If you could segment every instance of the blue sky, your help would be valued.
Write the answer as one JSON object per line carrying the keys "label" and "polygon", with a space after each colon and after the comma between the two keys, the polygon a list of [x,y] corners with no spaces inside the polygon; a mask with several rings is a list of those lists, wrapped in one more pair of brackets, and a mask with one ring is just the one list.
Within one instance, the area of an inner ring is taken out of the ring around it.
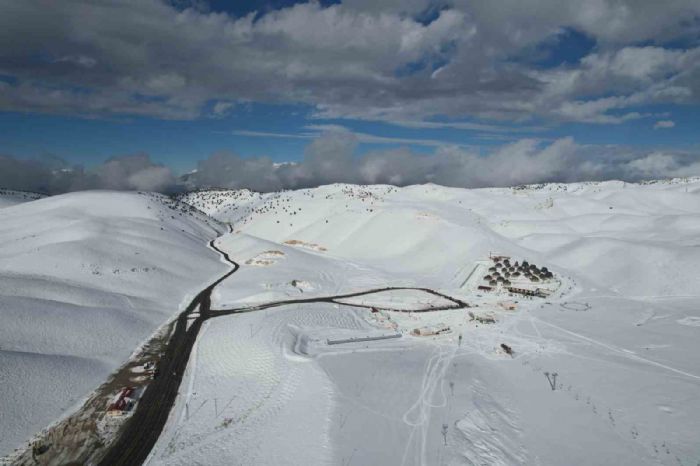
{"label": "blue sky", "polygon": [[302,161],[320,138],[352,139],[354,158],[400,151],[435,157],[458,152],[487,158],[510,147],[546,147],[564,139],[580,148],[601,147],[599,154],[610,154],[611,146],[642,159],[661,152],[673,160],[635,165],[665,167],[669,174],[680,173],[698,151],[700,128],[700,7],[696,1],[679,0],[668,3],[627,1],[624,9],[607,2],[512,1],[500,3],[417,0],[273,1],[231,2],[220,0],[127,1],[109,7],[98,2],[38,3],[8,3],[0,20],[3,40],[0,46],[0,155],[21,160],[52,155],[89,168],[99,166],[110,158],[142,153],[178,174],[190,171],[219,151],[249,159],[268,157],[275,162]]}
{"label": "blue sky", "polygon": [[[309,118],[311,110],[303,106],[251,104],[224,118],[178,121],[139,117],[93,119],[65,116],[4,112],[0,114],[0,146],[3,152],[26,158],[47,154],[57,155],[71,162],[89,166],[98,164],[113,156],[144,152],[150,154],[155,161],[170,165],[180,174],[195,168],[196,161],[204,159],[217,151],[229,151],[244,156],[267,156],[276,161],[299,160],[311,138],[306,138],[308,125],[341,125],[351,131],[388,138],[438,140],[447,145],[458,145],[483,150],[525,137],[549,140],[571,136],[579,143],[627,145],[642,148],[669,148],[690,149],[697,148],[700,125],[697,106],[661,106],[641,108],[640,112],[672,115],[675,127],[653,130],[654,119],[635,120],[612,126],[581,123],[554,123],[535,122],[528,125],[514,125],[515,133],[496,133],[450,129],[413,129],[382,122],[369,122],[358,120],[320,120]],[[361,143],[358,152],[408,146],[416,152],[432,153],[434,146],[405,142]],[[277,134],[281,137],[251,136],[236,134],[245,131]],[[540,124],[533,131],[526,128]]]}

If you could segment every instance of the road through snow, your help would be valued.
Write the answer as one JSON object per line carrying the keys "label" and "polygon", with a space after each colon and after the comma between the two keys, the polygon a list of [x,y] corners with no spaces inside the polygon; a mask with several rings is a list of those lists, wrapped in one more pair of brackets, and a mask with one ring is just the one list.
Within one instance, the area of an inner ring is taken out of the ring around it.
{"label": "road through snow", "polygon": [[[428,288],[408,287],[385,287],[350,293],[322,297],[276,301],[259,305],[227,310],[211,310],[211,294],[216,286],[236,272],[241,267],[227,253],[218,248],[213,239],[208,246],[220,253],[225,260],[232,265],[232,269],[199,293],[185,310],[179,315],[175,329],[159,365],[161,375],[150,384],[121,433],[100,462],[101,466],[120,465],[135,465],[144,463],[148,457],[163,429],[173,406],[195,342],[204,321],[215,317],[252,312],[286,305],[308,303],[331,303],[344,306],[364,307],[360,305],[344,303],[344,299],[388,291],[407,290],[420,291],[442,298],[454,304],[444,306],[416,309],[394,309],[398,312],[426,312],[439,310],[467,308],[469,304],[461,300]],[[441,377],[428,377],[424,385],[427,391],[419,402],[420,406],[419,423],[415,429],[419,429],[421,452],[425,446],[425,431],[430,408],[427,404]],[[444,372],[446,366],[441,355],[435,363],[439,373]],[[196,318],[189,324],[190,319],[194,314]],[[428,372],[435,373],[435,367]]]}
{"label": "road through snow", "polygon": [[[162,375],[153,380],[137,405],[135,411],[124,427],[118,439],[114,442],[100,462],[102,466],[119,465],[134,465],[141,464],[146,460],[162,431],[176,397],[191,351],[203,322],[208,318],[211,304],[211,292],[217,285],[237,271],[240,266],[223,251],[217,248],[213,239],[208,245],[221,254],[224,259],[232,265],[232,269],[199,293],[178,317],[175,329],[169,341],[164,355],[159,362],[159,369]],[[188,328],[188,320],[192,313],[198,308],[198,315]]]}

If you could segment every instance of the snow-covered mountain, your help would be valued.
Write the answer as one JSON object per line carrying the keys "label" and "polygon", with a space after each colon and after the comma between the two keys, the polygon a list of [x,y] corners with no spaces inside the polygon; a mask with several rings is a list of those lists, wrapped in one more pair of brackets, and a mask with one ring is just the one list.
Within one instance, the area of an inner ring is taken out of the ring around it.
{"label": "snow-covered mountain", "polygon": [[700,259],[700,249],[695,248],[700,230],[700,179],[675,179],[637,184],[613,181],[466,190],[429,185],[407,187],[331,185],[313,189],[264,194],[243,190],[216,190],[192,192],[179,198],[224,222],[231,222],[237,231],[274,242],[299,241],[324,247],[327,255],[357,261],[397,273],[410,270],[412,274],[419,273],[435,284],[444,284],[449,278],[450,271],[491,251],[506,250],[546,258],[547,262],[579,274],[610,292],[639,295],[674,295],[700,285],[695,263]]}
{"label": "snow-covered mountain", "polygon": [[[46,424],[70,410],[148,336],[226,268],[205,244],[221,233],[217,246],[240,264],[240,269],[213,290],[211,311],[223,313],[202,323],[174,408],[147,464],[388,464],[695,465],[700,455],[699,343],[700,179],[678,179],[635,184],[614,181],[468,190],[427,184],[407,187],[338,185],[272,193],[220,189],[189,192],[174,200],[153,194],[102,192],[77,193],[33,201],[0,210],[0,347],[3,451],[7,451]],[[276,301],[356,293],[387,287],[408,287],[432,290],[391,290],[337,300],[264,307]],[[449,296],[471,307],[438,310],[451,302],[440,296]],[[250,310],[241,314],[225,314],[238,307]]]}
{"label": "snow-covered mountain", "polygon": [[[234,233],[221,239],[222,247],[246,265],[216,290],[217,306],[228,308],[302,296],[323,296],[390,285],[428,287],[472,303],[473,311],[455,310],[411,315],[317,304],[299,305],[207,321],[186,383],[191,387],[181,398],[150,464],[223,464],[234,459],[248,464],[276,464],[281,457],[291,464],[577,464],[696,464],[700,448],[694,433],[700,430],[698,335],[700,316],[696,305],[700,288],[700,179],[682,179],[640,184],[617,182],[560,184],[469,190],[427,185],[405,187],[332,185],[313,189],[266,194],[220,190],[189,193],[181,199],[234,226]],[[546,266],[557,276],[558,290],[546,298],[524,298],[518,294],[476,289],[493,253]],[[392,293],[351,301],[363,305],[392,308],[431,303],[431,297],[408,297]],[[386,343],[327,345],[326,340],[368,336],[387,325],[404,336]],[[422,339],[410,333],[419,328],[451,328],[445,336]],[[229,406],[216,414],[210,404],[216,399]],[[515,351],[513,357],[503,353],[502,343]],[[201,407],[197,415],[185,415],[188,408]]]}

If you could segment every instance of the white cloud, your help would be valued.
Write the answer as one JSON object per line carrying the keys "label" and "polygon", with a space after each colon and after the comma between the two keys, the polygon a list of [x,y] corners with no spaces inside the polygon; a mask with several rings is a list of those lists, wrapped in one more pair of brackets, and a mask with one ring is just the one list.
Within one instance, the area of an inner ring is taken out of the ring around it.
{"label": "white cloud", "polygon": [[70,63],[86,68],[92,68],[97,64],[97,60],[91,57],[82,55],[67,55],[54,60],[54,63],[61,63],[65,62]]}
{"label": "white cloud", "polygon": [[660,120],[655,123],[653,127],[654,129],[671,128],[675,127],[675,122],[671,120]]}
{"label": "white cloud", "polygon": [[342,125],[322,124],[311,124],[304,127],[306,131],[298,133],[281,133],[261,131],[243,130],[234,130],[233,134],[241,136],[269,138],[310,139],[315,139],[320,137],[325,133],[347,133],[356,138],[358,142],[376,144],[399,144],[425,146],[441,147],[446,145],[445,141],[441,140],[418,138],[404,138],[380,136],[366,133],[352,131]]}
{"label": "white cloud", "polygon": [[219,101],[214,104],[212,111],[212,117],[217,118],[221,118],[225,116],[230,113],[235,106],[235,102]]}
{"label": "white cloud", "polygon": [[336,182],[358,183],[362,184],[385,183],[404,185],[431,182],[448,186],[467,187],[508,186],[533,183],[620,179],[628,181],[662,177],[700,175],[700,165],[697,154],[674,152],[644,152],[620,146],[592,146],[578,144],[571,138],[563,138],[547,143],[534,139],[523,139],[497,148],[486,154],[459,147],[439,147],[430,155],[416,153],[406,148],[371,151],[361,156],[356,154],[359,137],[351,132],[332,131],[323,134],[308,146],[303,160],[293,164],[276,164],[268,158],[242,158],[233,154],[220,153],[200,163],[191,180],[191,187],[247,187],[263,191],[314,186]]}
{"label": "white cloud", "polygon": [[[478,119],[495,119],[519,122],[533,117],[601,123],[611,123],[647,116],[636,112],[633,107],[660,102],[697,102],[700,89],[700,49],[673,50],[657,45],[669,40],[697,36],[700,6],[696,0],[671,1],[631,0],[584,2],[561,2],[557,0],[504,0],[500,2],[453,1],[430,21],[414,20],[432,6],[427,0],[376,2],[357,0],[326,7],[313,1],[261,14],[235,18],[197,6],[199,2],[175,2],[181,7],[157,0],[43,2],[0,0],[0,63],[4,74],[15,77],[19,83],[0,87],[0,110],[99,115],[130,114],[182,119],[204,117],[211,102],[216,102],[208,117],[226,113],[234,102],[302,103],[315,107],[317,116],[392,121],[430,122],[434,116],[447,116],[463,129],[480,131]],[[575,28],[598,41],[595,51],[577,63],[546,71],[509,59],[560,34],[564,28]],[[645,47],[634,45],[643,42],[653,44]]]}
{"label": "white cloud", "polygon": [[[348,131],[331,131],[311,140],[301,161],[293,163],[278,163],[267,157],[241,157],[231,153],[219,152],[199,162],[196,170],[188,175],[187,188],[217,187],[248,188],[263,191],[308,187],[337,182],[366,184],[383,183],[402,185],[431,182],[443,185],[468,188],[536,183],[618,179],[629,181],[657,178],[700,175],[700,158],[697,153],[666,151],[645,152],[622,146],[598,146],[577,144],[571,137],[548,142],[526,138],[494,148],[488,154],[454,146],[437,147],[432,154],[416,153],[407,148],[371,151],[361,155],[357,154],[358,136]],[[183,187],[169,168],[152,162],[147,155],[138,154],[113,158],[90,170],[67,165],[59,159],[25,160],[0,155],[0,187],[54,193],[86,189],[152,190],[169,192]]]}
{"label": "white cloud", "polygon": [[654,152],[650,154],[630,161],[625,165],[627,169],[634,173],[638,173],[642,177],[655,177],[667,175],[673,173],[677,170],[679,163],[673,155],[660,152]]}
{"label": "white cloud", "polygon": [[149,156],[144,153],[110,158],[103,163],[89,170],[79,166],[71,166],[58,157],[44,157],[38,160],[29,160],[0,155],[0,187],[54,194],[64,192],[91,189],[170,191],[176,187],[176,178],[169,168],[152,162]]}

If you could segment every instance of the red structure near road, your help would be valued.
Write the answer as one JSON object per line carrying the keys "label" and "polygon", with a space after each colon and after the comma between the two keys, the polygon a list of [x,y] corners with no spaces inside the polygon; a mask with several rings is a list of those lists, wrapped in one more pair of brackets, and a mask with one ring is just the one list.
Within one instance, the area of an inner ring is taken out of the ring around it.
{"label": "red structure near road", "polygon": [[119,394],[118,398],[114,402],[110,404],[108,408],[108,412],[122,412],[128,410],[133,404],[131,398],[135,391],[134,387],[124,387]]}

